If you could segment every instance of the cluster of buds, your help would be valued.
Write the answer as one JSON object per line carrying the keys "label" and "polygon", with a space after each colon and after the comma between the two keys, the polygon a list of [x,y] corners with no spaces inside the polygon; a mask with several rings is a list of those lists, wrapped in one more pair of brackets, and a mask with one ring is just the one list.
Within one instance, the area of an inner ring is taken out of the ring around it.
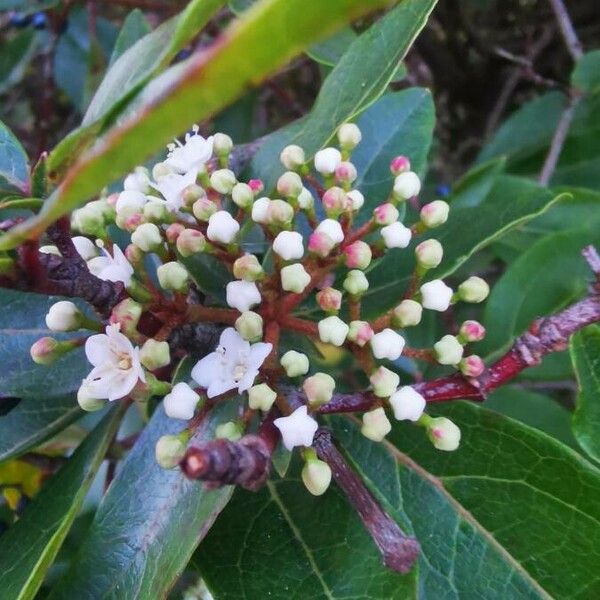
{"label": "cluster of buds", "polygon": [[[477,321],[465,321],[454,335],[445,335],[430,348],[408,348],[403,330],[419,325],[424,311],[446,312],[455,302],[483,302],[490,289],[479,277],[471,277],[453,289],[444,281],[427,276],[443,261],[443,246],[430,234],[448,219],[449,205],[441,199],[419,205],[421,182],[405,155],[392,159],[389,195],[376,203],[353,186],[358,176],[351,154],[362,138],[358,126],[349,122],[338,129],[338,146],[323,148],[310,158],[299,145],[282,148],[280,159],[284,169],[274,190],[265,190],[261,180],[241,181],[229,166],[233,143],[224,133],[204,139],[196,128],[182,141],[169,146],[166,158],[149,170],[140,166],[125,179],[123,191],[89,203],[73,213],[71,226],[81,234],[72,241],[92,273],[101,279],[123,283],[129,296],[114,308],[108,324],[87,317],[71,302],[60,302],[51,308],[46,321],[52,331],[63,332],[84,328],[97,332],[89,337],[62,341],[45,338],[34,345],[31,356],[44,365],[82,343],[92,367],[77,396],[84,410],[98,409],[106,401],[128,397],[141,402],[154,395],[161,396],[167,416],[190,422],[180,435],[162,438],[155,449],[158,462],[168,468],[176,466],[184,455],[194,424],[215,403],[242,395],[247,405],[239,420],[218,424],[216,438],[242,442],[255,418],[271,419],[285,449],[301,448],[305,464],[301,477],[310,493],[322,494],[331,482],[331,468],[313,450],[318,412],[336,395],[338,383],[330,374],[317,370],[307,354],[285,347],[284,331],[307,336],[318,345],[332,345],[351,354],[371,385],[365,392],[377,400],[363,416],[362,434],[378,443],[392,430],[390,418],[410,421],[424,428],[435,448],[447,451],[457,449],[461,431],[446,418],[433,418],[425,413],[426,400],[414,387],[401,381],[400,357],[429,360],[461,371],[468,378],[477,378],[485,368],[482,359],[465,351],[486,334]],[[387,252],[413,252],[416,264],[410,287],[391,310],[371,321],[364,318],[361,302],[369,290],[369,272]],[[174,366],[167,340],[173,329],[191,322],[213,322],[223,327],[217,348],[196,362],[189,380],[174,384],[170,381]],[[231,275],[223,294],[226,304],[198,303],[191,263],[202,254],[222,263]],[[400,221],[403,202],[419,207],[419,220],[410,226]],[[130,235],[130,243],[123,251],[110,239],[110,228],[115,226]],[[145,313],[162,324],[150,335],[140,324]],[[286,391],[292,386],[301,391],[302,405],[291,405]],[[263,251],[254,254],[246,251],[250,231],[255,249],[258,237],[264,240]],[[366,218],[356,219],[361,210],[369,213]],[[59,252],[55,247],[44,247],[45,252]]]}

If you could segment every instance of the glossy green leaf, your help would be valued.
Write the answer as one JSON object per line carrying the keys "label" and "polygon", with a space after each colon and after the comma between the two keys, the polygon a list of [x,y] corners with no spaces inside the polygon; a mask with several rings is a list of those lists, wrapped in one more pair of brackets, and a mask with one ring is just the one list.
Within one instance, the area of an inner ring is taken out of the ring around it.
{"label": "glossy green leaf", "polygon": [[336,65],[350,46],[356,40],[357,35],[352,28],[348,27],[341,30],[332,36],[313,46],[307,51],[308,56],[321,64],[332,67]]}
{"label": "glossy green leaf", "polygon": [[[161,405],[125,460],[111,486],[101,502],[87,536],[70,568],[59,581],[49,598],[70,600],[83,597],[148,600],[164,597],[183,570],[193,552],[231,496],[232,489],[228,487],[207,492],[200,483],[187,480],[179,469],[165,470],[157,465],[154,454],[155,444],[160,436],[180,432],[186,423],[166,417]],[[232,417],[237,408],[234,402],[230,402],[212,412],[195,434],[195,440],[199,442],[213,437],[216,424]]]}
{"label": "glossy green leaf", "polygon": [[151,27],[141,10],[136,8],[129,13],[125,19],[115,43],[110,60],[109,66],[112,66],[117,59],[142,38],[151,32]]}
{"label": "glossy green leaf", "polygon": [[453,210],[459,207],[464,208],[477,206],[486,199],[496,182],[499,176],[503,172],[506,160],[502,157],[500,158],[491,160],[475,167],[469,171],[454,184],[452,189],[452,193],[448,200],[451,205]]}
{"label": "glossy green leaf", "polygon": [[600,50],[593,50],[583,55],[577,62],[574,70],[571,76],[571,82],[573,86],[578,88],[583,91],[592,94],[597,93],[600,89]]}
{"label": "glossy green leaf", "polygon": [[70,458],[63,468],[46,483],[40,492],[28,506],[24,514],[2,537],[0,548],[0,582],[3,600],[26,600],[34,598],[66,535],[81,507],[89,488],[118,427],[124,410],[124,403],[113,407],[100,424],[94,429]]}
{"label": "glossy green leaf", "polygon": [[[61,185],[48,200],[39,214],[0,237],[0,249],[8,249],[45,228],[47,224],[79,205],[107,184],[130,170],[195,121],[203,119],[234,100],[250,85],[254,85],[300,52],[309,44],[327,35],[347,21],[387,4],[385,0],[331,0],[324,12],[321,3],[314,0],[261,0],[223,34],[222,42],[210,52],[199,53],[182,66],[176,64],[174,74],[167,71],[164,75],[170,82],[169,88],[148,106],[116,127],[104,141],[85,154],[69,172]],[[414,34],[405,42],[407,47],[423,24],[428,11],[423,11],[416,20],[414,11],[410,23],[403,26]],[[412,7],[416,4],[425,4],[431,9],[435,0],[407,0],[402,6]],[[372,92],[372,86],[364,89],[366,99]],[[254,48],[252,53],[247,52],[247,48]]]}
{"label": "glossy green leaf", "polygon": [[24,149],[20,143],[10,130],[0,120],[0,195],[17,192],[23,193],[27,193],[29,186],[29,170],[28,159]]}
{"label": "glossy green leaf", "polygon": [[304,148],[308,159],[332,138],[340,124],[353,119],[379,98],[395,74],[399,64],[425,23],[437,0],[403,0],[399,5],[374,24],[354,41],[329,75],[322,86],[316,101],[309,115],[268,136],[255,156],[251,164],[252,174],[264,180],[267,191],[274,186],[276,179],[284,171],[279,162],[279,153],[287,144],[298,144]]}
{"label": "glossy green leaf", "polygon": [[187,269],[194,282],[200,291],[218,301],[225,302],[225,290],[226,284],[232,280],[232,276],[223,264],[214,257],[204,254],[199,253],[186,258],[180,257],[179,259]]}
{"label": "glossy green leaf", "polygon": [[575,334],[571,340],[570,351],[579,386],[576,409],[573,418],[573,431],[578,441],[587,453],[596,460],[600,462],[600,326],[592,325]]}
{"label": "glossy green leaf", "polygon": [[10,39],[0,44],[0,95],[4,92],[21,81],[35,53],[38,43],[38,38],[34,30],[26,30],[19,33]]}

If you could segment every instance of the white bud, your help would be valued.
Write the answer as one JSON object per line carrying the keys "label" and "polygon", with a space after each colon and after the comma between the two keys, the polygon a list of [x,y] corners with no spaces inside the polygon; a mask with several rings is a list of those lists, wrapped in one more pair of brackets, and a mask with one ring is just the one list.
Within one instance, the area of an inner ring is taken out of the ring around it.
{"label": "white bud", "polygon": [[74,331],[80,328],[81,324],[81,313],[74,303],[70,301],[59,301],[51,306],[45,318],[46,324],[51,331],[58,332],[63,332]]}
{"label": "white bud", "polygon": [[420,291],[422,298],[422,306],[427,309],[443,312],[448,309],[453,295],[453,290],[449,287],[441,280],[433,280],[424,284],[420,287]]}
{"label": "white bud", "polygon": [[314,205],[314,198],[310,192],[307,188],[303,187],[303,188],[299,195],[297,199],[299,208],[303,210],[311,210]]}
{"label": "white bud", "polygon": [[393,188],[393,190],[395,197],[401,200],[406,200],[418,195],[421,189],[421,183],[417,174],[412,171],[405,171],[396,176]]}
{"label": "white bud", "polygon": [[218,156],[227,156],[231,151],[233,147],[233,141],[231,137],[223,133],[218,132],[213,135],[213,147],[214,153]]}
{"label": "white bud", "polygon": [[359,296],[365,293],[369,287],[369,283],[365,274],[359,270],[353,270],[348,272],[343,282],[343,286],[346,291],[353,296]]}
{"label": "white bud", "polygon": [[282,151],[280,155],[280,160],[285,168],[291,171],[295,171],[306,162],[304,150],[299,145],[287,145]]}
{"label": "white bud", "polygon": [[281,283],[283,290],[295,293],[302,293],[309,284],[311,280],[311,276],[305,269],[301,263],[295,263],[281,268]]}
{"label": "white bud", "polygon": [[264,273],[263,269],[257,257],[251,254],[245,254],[235,260],[233,266],[233,273],[236,278],[248,281],[255,281],[261,278]]}
{"label": "white bud", "polygon": [[260,315],[252,311],[244,311],[235,322],[235,328],[243,339],[252,342],[260,341],[263,335],[263,320]]}
{"label": "white bud", "polygon": [[163,289],[183,292],[187,289],[188,275],[189,277],[187,270],[179,263],[175,261],[171,261],[159,266],[157,269],[157,275],[160,285]]}
{"label": "white bud", "polygon": [[171,360],[170,354],[169,345],[166,341],[158,341],[150,337],[143,345],[140,351],[140,361],[144,367],[151,371],[155,370],[170,364]]}
{"label": "white bud", "polygon": [[233,202],[238,206],[244,209],[249,209],[252,205],[254,201],[254,194],[252,190],[248,184],[244,183],[237,183],[233,188],[231,193]]}
{"label": "white bud", "polygon": [[292,171],[288,171],[279,177],[277,184],[277,190],[284,198],[295,198],[302,192],[303,188],[302,180],[298,174]]}
{"label": "white bud", "polygon": [[389,328],[386,328],[372,337],[370,341],[371,346],[374,356],[379,359],[397,360],[400,356],[405,346],[405,340],[401,335]]}
{"label": "white bud", "polygon": [[335,386],[335,381],[329,374],[318,372],[304,381],[303,386],[303,390],[307,397],[310,407],[317,407],[327,403],[331,400]]}
{"label": "white bud", "polygon": [[95,396],[93,392],[93,388],[88,381],[84,380],[78,390],[77,395],[77,401],[80,407],[83,410],[87,412],[93,412],[102,409],[106,403],[105,399],[100,399]]}
{"label": "white bud", "polygon": [[[103,213],[97,206],[91,206],[88,204],[72,213],[71,221],[73,228],[84,234],[91,235],[96,235],[104,226],[105,221]],[[130,194],[135,192],[126,192]]]}
{"label": "white bud", "polygon": [[268,225],[283,226],[289,225],[293,219],[294,215],[294,209],[290,204],[280,199],[274,199],[269,202],[267,212],[267,221]]}
{"label": "white bud", "polygon": [[331,344],[339,347],[343,345],[349,332],[349,326],[336,316],[330,316],[319,321],[318,326],[319,336],[322,342]]}
{"label": "white bud", "polygon": [[332,473],[328,464],[318,459],[313,458],[305,463],[301,473],[302,480],[305,486],[310,493],[315,496],[319,496],[325,493],[331,483]]}
{"label": "white bud", "polygon": [[213,172],[210,176],[210,184],[214,190],[221,194],[230,194],[237,181],[235,174],[229,169],[220,169]]}
{"label": "white bud", "polygon": [[391,425],[387,417],[383,408],[380,407],[363,414],[363,424],[361,430],[362,435],[376,442],[381,442],[391,430]]}
{"label": "white bud", "polygon": [[44,245],[39,247],[39,252],[45,254],[52,254],[58,256],[62,256],[60,252],[57,247],[58,246],[52,245]]}
{"label": "white bud", "polygon": [[194,216],[200,221],[204,222],[209,221],[210,217],[216,213],[218,209],[217,205],[213,201],[206,198],[200,198],[193,203],[192,209]]}
{"label": "white bud", "polygon": [[347,196],[351,202],[352,210],[357,211],[361,209],[364,204],[365,200],[364,195],[360,191],[355,189],[347,192]]}
{"label": "white bud", "polygon": [[228,306],[236,309],[242,313],[248,311],[254,306],[260,304],[261,300],[261,296],[257,286],[254,282],[242,280],[229,282],[226,287],[226,299]]}
{"label": "white bud", "polygon": [[459,446],[461,435],[461,431],[453,422],[445,417],[437,417],[431,419],[427,426],[429,439],[436,449],[444,451],[455,451]]}
{"label": "white bud", "polygon": [[397,221],[381,228],[380,232],[384,240],[385,246],[388,248],[406,248],[409,244],[412,237],[412,233],[411,229],[405,226],[401,222]]}
{"label": "white bud", "polygon": [[158,248],[162,243],[162,237],[159,229],[154,223],[145,223],[138,226],[131,236],[132,243],[145,252],[150,252]]}
{"label": "white bud", "polygon": [[416,301],[410,299],[406,299],[393,309],[393,323],[398,327],[406,327],[418,325],[420,323],[422,316],[422,306]]}
{"label": "white bud", "polygon": [[284,369],[288,377],[294,377],[307,374],[309,370],[309,359],[305,354],[292,350],[290,350],[283,355],[280,360],[280,363]]}
{"label": "white bud", "polygon": [[261,224],[266,224],[268,221],[268,215],[269,209],[270,199],[266,197],[261,197],[255,201],[252,207],[251,217],[254,222]]}
{"label": "white bud", "polygon": [[150,200],[144,205],[142,213],[145,220],[149,222],[160,223],[168,222],[170,213],[166,202],[159,200]]}
{"label": "white bud", "polygon": [[399,385],[400,379],[398,375],[392,371],[384,367],[380,366],[377,370],[372,373],[369,379],[373,387],[373,392],[377,397],[386,398],[391,396],[395,391]]}
{"label": "white bud", "polygon": [[176,245],[178,252],[184,257],[188,257],[200,252],[202,252],[206,249],[207,243],[204,235],[200,231],[193,229],[185,229],[180,232],[177,238]]}
{"label": "white bud", "polygon": [[212,241],[224,244],[229,244],[234,240],[240,229],[240,224],[226,211],[222,210],[216,212],[209,218],[207,232],[207,237]]}
{"label": "white bud", "polygon": [[304,254],[303,238],[300,233],[292,231],[282,231],[276,236],[272,246],[275,253],[285,260],[296,260],[301,258]]}
{"label": "white bud", "polygon": [[415,255],[419,266],[425,269],[432,269],[437,267],[441,263],[443,256],[443,248],[440,242],[434,239],[429,239],[419,243],[415,249]]}
{"label": "white bud", "polygon": [[420,213],[421,222],[429,228],[434,228],[439,226],[446,222],[448,218],[450,208],[447,202],[440,200],[436,200],[423,206]]}
{"label": "white bud", "polygon": [[91,259],[97,256],[98,250],[94,243],[90,239],[86,237],[80,236],[74,236],[72,240],[79,255],[86,261]]}
{"label": "white bud", "polygon": [[426,405],[426,399],[413,388],[409,386],[405,386],[400,388],[390,396],[389,401],[394,413],[396,420],[409,420],[415,422],[421,417]]}
{"label": "white bud", "polygon": [[326,234],[336,244],[341,243],[344,239],[344,234],[341,226],[339,222],[333,219],[325,219],[320,222],[315,231],[317,232]]}
{"label": "white bud", "polygon": [[393,204],[388,202],[378,206],[373,210],[373,214],[374,218],[376,224],[383,226],[390,225],[398,220],[399,216],[399,211]]}
{"label": "white bud", "polygon": [[118,218],[124,221],[132,215],[142,212],[143,208],[148,201],[147,196],[140,192],[127,190],[120,193],[115,206],[116,213]]}
{"label": "white bud", "polygon": [[489,285],[481,278],[476,276],[472,276],[459,285],[458,292],[460,299],[466,302],[475,303],[479,303],[486,299],[489,294]]}
{"label": "white bud", "polygon": [[315,169],[323,175],[332,175],[341,162],[342,158],[340,151],[332,147],[328,147],[317,152],[314,158]]}
{"label": "white bud", "polygon": [[277,393],[266,384],[262,383],[251,387],[248,391],[249,401],[249,407],[254,410],[262,410],[264,413],[270,410],[276,399]]}
{"label": "white bud", "polygon": [[155,458],[158,465],[165,469],[174,469],[184,457],[187,447],[185,442],[179,435],[164,435],[159,438],[155,447]]}
{"label": "white bud", "polygon": [[351,151],[360,143],[362,136],[360,129],[355,123],[344,123],[339,128],[337,132],[337,136],[341,147],[345,150]]}
{"label": "white bud", "polygon": [[190,386],[182,382],[173,386],[171,392],[164,397],[163,404],[165,412],[170,418],[185,420],[190,420],[193,416],[200,397]]}
{"label": "white bud", "polygon": [[451,335],[444,335],[439,341],[434,344],[434,348],[436,359],[440,364],[447,365],[457,365],[461,360],[463,355],[464,349],[456,337]]}

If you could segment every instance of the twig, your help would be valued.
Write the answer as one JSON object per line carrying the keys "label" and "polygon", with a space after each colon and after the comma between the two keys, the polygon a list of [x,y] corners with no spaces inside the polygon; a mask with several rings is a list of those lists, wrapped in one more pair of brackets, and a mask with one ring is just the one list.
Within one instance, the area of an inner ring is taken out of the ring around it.
{"label": "twig", "polygon": [[583,54],[583,48],[574,29],[572,22],[565,6],[562,0],[549,0],[551,6],[559,26],[566,45],[572,57],[576,62]]}

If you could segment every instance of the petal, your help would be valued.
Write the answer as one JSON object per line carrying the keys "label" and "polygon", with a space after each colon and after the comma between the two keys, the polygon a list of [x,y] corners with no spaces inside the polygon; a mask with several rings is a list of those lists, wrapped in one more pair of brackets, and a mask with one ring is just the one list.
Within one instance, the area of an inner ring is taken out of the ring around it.
{"label": "petal", "polygon": [[109,336],[105,334],[97,334],[91,336],[86,340],[85,347],[85,353],[88,360],[95,368],[108,362],[114,362],[114,356],[111,347]]}
{"label": "petal", "polygon": [[106,267],[110,266],[110,259],[105,256],[100,256],[93,258],[86,263],[91,273],[96,276],[99,277]]}
{"label": "petal", "polygon": [[138,373],[133,369],[126,370],[120,370],[120,373],[113,379],[108,398],[109,401],[120,399],[128,395],[135,387],[138,381]]}
{"label": "petal", "polygon": [[227,353],[237,352],[242,349],[246,349],[245,345],[248,344],[239,334],[234,328],[230,327],[223,331],[220,337],[219,344],[224,347]]}
{"label": "petal", "polygon": [[220,361],[221,357],[218,353],[214,352],[209,354],[197,362],[193,368],[191,374],[192,378],[196,381],[198,385],[204,388],[208,388],[212,381],[219,376],[221,369]]}
{"label": "petal", "polygon": [[258,370],[249,368],[246,373],[237,384],[238,390],[241,393],[248,390],[253,384],[255,379],[259,374]]}
{"label": "petal", "polygon": [[232,379],[216,378],[210,384],[207,390],[207,397],[212,398],[231,390],[237,387],[237,382]]}
{"label": "petal", "polygon": [[262,365],[271,352],[273,345],[270,343],[259,342],[251,345],[250,349],[250,353],[246,362],[246,365],[249,371],[258,370]]}

